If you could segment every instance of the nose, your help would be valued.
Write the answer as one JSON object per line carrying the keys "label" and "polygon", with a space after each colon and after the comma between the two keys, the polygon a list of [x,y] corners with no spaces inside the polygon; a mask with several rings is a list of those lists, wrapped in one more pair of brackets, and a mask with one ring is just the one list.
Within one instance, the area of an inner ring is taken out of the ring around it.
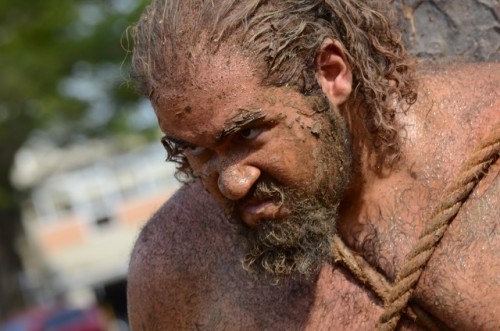
{"label": "nose", "polygon": [[228,166],[219,173],[218,186],[221,193],[225,197],[230,200],[238,200],[246,196],[246,195],[260,176],[260,171],[256,166],[236,164],[234,165]]}

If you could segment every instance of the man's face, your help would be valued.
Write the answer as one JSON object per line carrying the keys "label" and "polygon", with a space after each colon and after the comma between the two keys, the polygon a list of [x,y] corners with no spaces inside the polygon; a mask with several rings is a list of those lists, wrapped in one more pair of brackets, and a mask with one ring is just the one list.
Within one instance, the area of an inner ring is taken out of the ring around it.
{"label": "man's face", "polygon": [[248,267],[257,270],[263,269],[274,276],[291,274],[297,271],[304,274],[317,270],[319,265],[330,254],[329,240],[335,229],[336,210],[345,188],[349,171],[349,163],[345,125],[335,109],[318,112],[302,94],[287,87],[262,87],[260,76],[252,67],[251,63],[241,55],[220,52],[216,55],[198,59],[204,66],[198,65],[175,90],[161,91],[153,103],[162,131],[183,151],[195,176],[200,178],[206,189],[231,212],[231,219],[240,221],[250,243],[248,254],[245,260]]}

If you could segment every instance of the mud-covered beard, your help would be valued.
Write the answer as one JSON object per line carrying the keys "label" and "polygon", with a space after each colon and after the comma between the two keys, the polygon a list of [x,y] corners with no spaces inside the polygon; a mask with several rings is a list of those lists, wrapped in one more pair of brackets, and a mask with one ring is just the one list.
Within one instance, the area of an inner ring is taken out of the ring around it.
{"label": "mud-covered beard", "polygon": [[277,282],[285,276],[296,276],[309,279],[315,277],[319,272],[324,262],[331,261],[331,241],[336,231],[336,223],[338,216],[338,208],[343,194],[347,186],[351,169],[350,143],[347,134],[345,123],[340,117],[334,117],[329,119],[336,127],[319,140],[320,146],[320,153],[317,161],[325,166],[318,168],[318,178],[322,178],[313,192],[289,190],[282,186],[271,178],[265,178],[257,182],[250,195],[259,200],[273,200],[277,205],[285,204],[290,213],[284,218],[263,220],[256,229],[245,226],[238,218],[237,202],[232,204],[227,210],[240,227],[241,233],[248,241],[248,250],[242,261],[245,268],[257,277]]}
{"label": "mud-covered beard", "polygon": [[268,192],[272,192],[273,197],[279,196],[276,201],[286,201],[286,206],[292,211],[285,218],[265,220],[255,230],[242,224],[240,233],[245,236],[248,241],[248,249],[242,261],[244,268],[259,278],[264,278],[276,282],[284,276],[298,276],[308,278],[315,276],[319,271],[323,262],[330,260],[331,240],[336,230],[335,225],[338,204],[325,206],[317,197],[301,198],[295,198],[292,192],[288,194],[274,182],[260,182],[256,190],[263,188]]}

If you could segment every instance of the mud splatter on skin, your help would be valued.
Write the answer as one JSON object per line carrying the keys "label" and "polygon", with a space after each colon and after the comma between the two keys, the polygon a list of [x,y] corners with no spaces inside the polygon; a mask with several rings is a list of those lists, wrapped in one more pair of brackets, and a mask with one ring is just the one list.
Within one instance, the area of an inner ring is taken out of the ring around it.
{"label": "mud splatter on skin", "polygon": [[230,135],[238,131],[242,128],[251,123],[259,120],[265,118],[266,114],[260,109],[257,110],[239,109],[239,113],[235,116],[226,121],[225,125],[219,138],[220,139]]}
{"label": "mud splatter on skin", "polygon": [[[239,148],[239,141],[235,140],[223,158],[214,159],[214,167],[203,167],[210,160],[191,158],[191,168],[186,158],[180,159],[186,171],[192,170],[191,175],[202,178],[209,192],[224,202],[229,200],[220,189],[221,185],[216,173],[216,166],[225,167],[239,162],[244,156],[259,164],[260,180],[269,179],[282,187],[285,193],[286,207],[294,212],[278,219],[267,215],[267,225],[259,232],[251,232],[257,237],[247,236],[249,248],[246,264],[273,278],[293,274],[314,275],[323,261],[329,258],[329,239],[335,228],[336,211],[343,192],[346,188],[350,171],[350,159],[346,125],[336,109],[324,112],[319,111],[321,103],[310,105],[294,87],[263,87],[246,57],[231,56],[231,66],[227,66],[228,56],[234,52],[221,50],[218,55],[202,58],[203,67],[196,68],[191,78],[207,88],[203,94],[188,84],[177,84],[174,90],[163,89],[161,102],[155,105],[155,110],[163,123],[162,130],[171,137],[210,149],[222,135],[234,135],[238,130],[260,124],[271,127],[264,145]],[[231,183],[241,178],[234,178],[235,172],[226,172],[223,180]],[[172,116],[174,111],[182,111],[185,117],[181,120]],[[240,225],[244,227],[244,215],[234,215]],[[187,105],[192,107],[192,113],[184,112]],[[174,100],[175,94],[184,96]],[[251,190],[245,196],[252,198]],[[293,123],[293,129],[288,127],[288,123]],[[266,219],[262,219],[262,224],[266,223]]]}
{"label": "mud splatter on skin", "polygon": [[266,100],[270,106],[275,106],[276,104],[276,97],[273,95],[272,95],[267,98],[266,99]]}
{"label": "mud splatter on skin", "polygon": [[310,132],[311,131],[312,134],[318,137],[319,137],[322,127],[322,126],[321,122],[317,121],[312,125]]}
{"label": "mud splatter on skin", "polygon": [[[347,186],[351,170],[349,148],[349,144],[346,138],[346,124],[333,112],[326,114],[317,114],[313,117],[316,134],[312,133],[316,137],[320,147],[314,157],[317,166],[316,171],[318,177],[323,177],[318,188],[313,193],[306,190],[290,190],[267,177],[257,183],[254,190],[250,195],[274,200],[281,205],[286,203],[293,213],[282,219],[264,220],[260,227],[256,229],[252,229],[245,226],[240,227],[240,233],[248,240],[249,248],[242,262],[245,268],[258,278],[268,279],[277,284],[283,276],[289,276],[310,278],[316,276],[322,263],[330,258],[330,239],[336,231],[336,223],[338,207],[342,195]],[[236,224],[243,225],[238,219],[236,204],[230,204],[227,211]],[[332,174],[332,168],[337,169]],[[319,136],[324,129],[321,139]]]}

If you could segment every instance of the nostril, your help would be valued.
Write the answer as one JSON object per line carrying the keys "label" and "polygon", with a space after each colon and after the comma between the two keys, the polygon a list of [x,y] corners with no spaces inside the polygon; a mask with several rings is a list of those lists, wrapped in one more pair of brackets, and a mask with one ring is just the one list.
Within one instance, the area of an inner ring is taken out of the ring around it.
{"label": "nostril", "polygon": [[234,200],[238,199],[238,194],[239,188],[237,187],[243,184],[242,180],[235,175],[234,171],[225,171],[219,176],[218,181],[218,186],[220,191],[227,199]]}
{"label": "nostril", "polygon": [[259,176],[260,172],[256,167],[247,166],[242,168],[240,167],[231,167],[222,172],[219,176],[218,180],[218,184],[220,192],[228,199],[233,200],[238,200],[246,196],[248,192],[251,188]]}

